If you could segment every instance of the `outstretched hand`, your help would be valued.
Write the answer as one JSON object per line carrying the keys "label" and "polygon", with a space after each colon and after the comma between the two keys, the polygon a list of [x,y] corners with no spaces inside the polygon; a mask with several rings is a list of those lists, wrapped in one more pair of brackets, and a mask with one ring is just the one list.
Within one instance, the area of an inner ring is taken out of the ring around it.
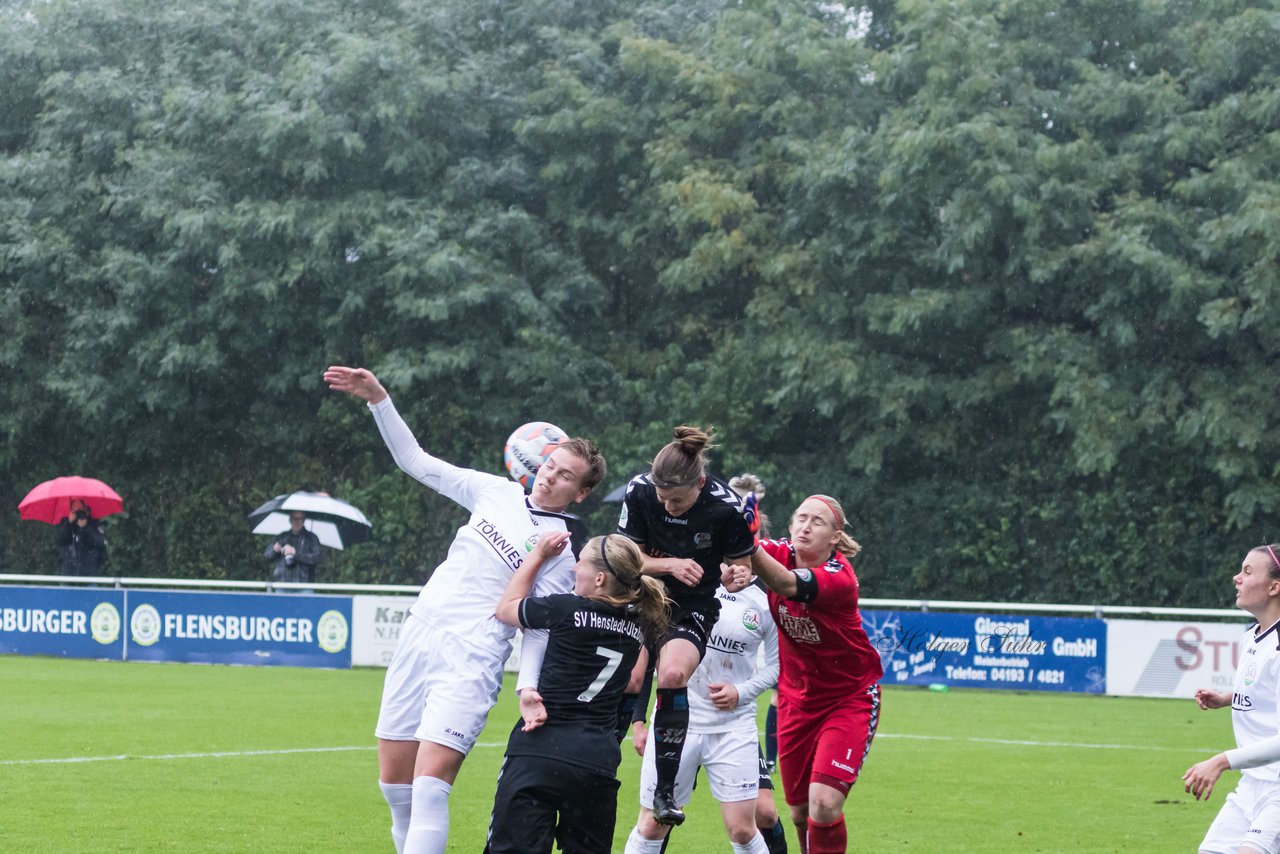
{"label": "outstretched hand", "polygon": [[1217,692],[1210,689],[1198,689],[1195,693],[1194,698],[1201,710],[1207,710],[1227,707],[1231,705],[1232,697],[1229,692]]}
{"label": "outstretched hand", "polygon": [[534,547],[533,552],[539,555],[544,561],[559,555],[563,552],[570,539],[570,534],[566,532],[550,532],[540,535]]}
{"label": "outstretched hand", "polygon": [[330,389],[351,394],[371,404],[376,404],[387,397],[388,393],[374,374],[366,369],[341,366],[331,366],[323,373],[323,379]]}
{"label": "outstretched hand", "polygon": [[1194,795],[1197,800],[1208,799],[1217,781],[1223,772],[1229,769],[1229,763],[1225,754],[1220,753],[1191,767],[1183,776],[1184,786],[1185,791]]}
{"label": "outstretched hand", "polygon": [[527,688],[519,693],[521,717],[524,723],[522,731],[529,732],[543,725],[547,720],[547,713],[541,695],[533,688]]}

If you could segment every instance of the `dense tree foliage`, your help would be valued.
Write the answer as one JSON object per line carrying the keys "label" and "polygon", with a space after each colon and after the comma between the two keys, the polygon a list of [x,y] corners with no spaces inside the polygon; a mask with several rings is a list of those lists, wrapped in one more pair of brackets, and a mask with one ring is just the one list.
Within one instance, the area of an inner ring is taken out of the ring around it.
{"label": "dense tree foliage", "polygon": [[[1050,3],[1039,0],[875,0],[864,7],[796,0],[593,1],[238,0],[182,5],[148,0],[13,0],[0,18],[0,501],[11,507],[38,481],[72,471],[104,478],[125,495],[128,514],[110,520],[113,573],[255,579],[266,571],[243,515],[271,494],[309,486],[349,498],[375,520],[376,542],[332,557],[328,580],[421,582],[463,514],[394,470],[365,411],[321,388],[325,365],[356,362],[378,372],[427,447],[454,462],[499,471],[501,442],[513,425],[538,417],[598,439],[613,473],[584,509],[597,532],[615,521],[601,494],[644,466],[678,421],[717,425],[721,474],[753,469],[766,479],[775,526],[811,490],[841,496],[867,552],[861,568],[866,596],[1226,605],[1232,568],[1247,547],[1280,536],[1280,407],[1264,389],[1280,351],[1280,14],[1242,2]],[[54,564],[49,528],[0,517],[0,571],[44,571]]]}

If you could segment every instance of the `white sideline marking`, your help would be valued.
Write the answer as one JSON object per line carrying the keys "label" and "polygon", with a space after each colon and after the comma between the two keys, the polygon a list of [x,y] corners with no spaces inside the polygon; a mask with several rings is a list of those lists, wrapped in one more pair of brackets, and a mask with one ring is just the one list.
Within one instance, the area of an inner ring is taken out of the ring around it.
{"label": "white sideline marking", "polygon": [[[351,746],[241,751],[229,751],[175,754],[140,755],[127,754],[100,756],[14,760],[0,760],[0,766],[63,764],[118,761],[167,760],[261,756],[377,750],[375,744],[367,746]],[[506,747],[506,742],[497,743],[478,742],[474,747],[481,748]]]}
{"label": "white sideline marking", "polygon": [[913,740],[946,741],[1018,746],[1047,747],[1059,747],[1085,749],[1127,750],[1195,753],[1220,751],[1216,748],[1185,748],[1144,745],[1098,743],[1083,743],[1005,739],[977,737],[961,737],[888,733],[876,733],[875,738],[895,738]]}
{"label": "white sideline marking", "polygon": [[[0,760],[0,766],[44,765],[118,761],[169,760],[264,756],[359,751],[371,751],[376,749],[375,745],[308,748],[145,755],[126,754],[102,756],[13,760]],[[1129,750],[1190,753],[1214,753],[1216,748],[1179,748],[1143,745],[1042,741],[971,737],[965,738],[946,736],[887,733],[876,733],[876,738],[977,743],[1013,746],[1116,750]],[[477,742],[475,748],[492,748],[505,747],[507,742]]]}

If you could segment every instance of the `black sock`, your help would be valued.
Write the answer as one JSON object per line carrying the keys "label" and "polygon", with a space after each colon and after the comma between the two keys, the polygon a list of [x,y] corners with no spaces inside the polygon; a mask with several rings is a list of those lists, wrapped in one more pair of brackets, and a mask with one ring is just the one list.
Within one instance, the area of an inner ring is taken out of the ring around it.
{"label": "black sock", "polygon": [[772,827],[760,827],[758,828],[765,841],[767,847],[770,854],[787,854],[787,845],[784,830],[781,819],[778,819]]}
{"label": "black sock", "polygon": [[769,705],[766,715],[765,736],[765,753],[766,761],[770,763],[776,763],[777,755],[777,707],[773,705]]}
{"label": "black sock", "polygon": [[655,750],[655,766],[657,777],[657,788],[668,793],[672,793],[689,724],[689,712],[686,687],[668,689],[659,688],[653,720],[653,727]]}

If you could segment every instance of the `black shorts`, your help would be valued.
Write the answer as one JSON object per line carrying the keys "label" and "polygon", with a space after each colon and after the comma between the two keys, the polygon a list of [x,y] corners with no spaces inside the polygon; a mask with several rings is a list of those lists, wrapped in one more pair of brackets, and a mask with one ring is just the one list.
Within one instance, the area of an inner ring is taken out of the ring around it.
{"label": "black shorts", "polygon": [[672,604],[668,630],[657,641],[651,657],[651,666],[656,657],[656,652],[668,642],[677,638],[686,640],[694,644],[698,651],[700,660],[705,657],[706,647],[711,631],[718,619],[720,604],[718,600],[713,599],[695,609]]}
{"label": "black shorts", "polygon": [[516,756],[505,759],[497,784],[488,841],[484,850],[489,854],[532,854],[536,852],[551,852],[554,842],[567,854],[610,854],[615,826],[619,781],[614,775],[549,758],[536,756]]}

